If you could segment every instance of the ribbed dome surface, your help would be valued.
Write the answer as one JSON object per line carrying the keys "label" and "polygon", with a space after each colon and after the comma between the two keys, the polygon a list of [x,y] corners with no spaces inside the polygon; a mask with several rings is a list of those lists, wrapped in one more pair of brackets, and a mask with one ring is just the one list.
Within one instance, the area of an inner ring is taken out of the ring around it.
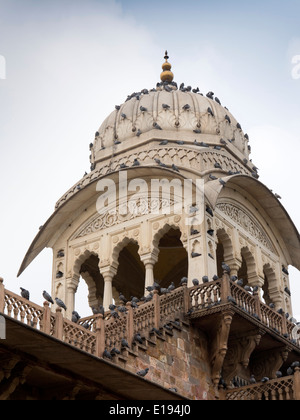
{"label": "ribbed dome surface", "polygon": [[241,152],[248,158],[248,144],[240,125],[230,112],[211,97],[204,96],[191,90],[179,89],[173,85],[164,85],[150,91],[145,90],[132,95],[106,118],[97,132],[94,147],[95,152],[104,147],[106,148],[112,146],[116,140],[123,143],[152,130],[163,130],[167,132],[174,131],[184,140],[185,133],[195,133],[195,137],[200,134],[214,135],[232,143]]}

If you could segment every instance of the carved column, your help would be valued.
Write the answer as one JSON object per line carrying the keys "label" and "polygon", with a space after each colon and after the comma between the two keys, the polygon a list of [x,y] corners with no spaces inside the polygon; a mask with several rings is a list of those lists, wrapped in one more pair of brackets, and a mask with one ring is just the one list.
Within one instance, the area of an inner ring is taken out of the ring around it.
{"label": "carved column", "polygon": [[145,266],[145,295],[149,293],[146,291],[146,287],[151,286],[153,285],[154,281],[154,267],[158,260],[158,257],[151,254],[141,255],[141,259]]}
{"label": "carved column", "polygon": [[113,301],[113,296],[112,283],[113,279],[116,274],[117,271],[112,267],[107,267],[106,269],[104,268],[101,269],[101,273],[103,277],[104,281],[104,288],[103,305],[106,312],[109,308],[109,306]]}
{"label": "carved column", "polygon": [[79,281],[79,275],[75,274],[73,274],[73,276],[69,278],[66,279],[66,289],[67,293],[66,297],[66,301],[65,303],[67,308],[66,315],[68,319],[71,319],[72,315],[72,311],[74,311],[75,305],[75,295],[78,287]]}

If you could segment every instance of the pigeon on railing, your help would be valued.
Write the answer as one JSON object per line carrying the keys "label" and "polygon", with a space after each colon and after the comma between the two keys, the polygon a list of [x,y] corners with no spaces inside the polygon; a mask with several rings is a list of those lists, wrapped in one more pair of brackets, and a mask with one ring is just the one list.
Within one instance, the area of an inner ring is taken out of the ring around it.
{"label": "pigeon on railing", "polygon": [[64,309],[66,312],[67,308],[62,300],[56,297],[55,300],[58,307],[59,305],[59,307]]}
{"label": "pigeon on railing", "polygon": [[21,287],[20,286],[21,292],[21,296],[24,298],[28,300],[30,299],[30,295],[29,291]]}
{"label": "pigeon on railing", "polygon": [[73,311],[72,314],[72,322],[77,323],[78,323],[79,319],[81,318],[79,314],[77,313],[79,312]]}
{"label": "pigeon on railing", "polygon": [[50,303],[53,304],[54,304],[54,302],[51,296],[45,291],[43,291],[43,294],[42,294],[45,300]]}

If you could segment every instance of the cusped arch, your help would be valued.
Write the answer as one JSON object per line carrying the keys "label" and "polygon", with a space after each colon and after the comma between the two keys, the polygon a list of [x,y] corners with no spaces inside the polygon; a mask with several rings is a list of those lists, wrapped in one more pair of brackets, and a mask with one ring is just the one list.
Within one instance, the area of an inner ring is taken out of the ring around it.
{"label": "cusped arch", "polygon": [[86,250],[80,254],[75,260],[73,266],[73,275],[77,276],[79,277],[82,264],[89,258],[93,255],[96,257],[98,257],[100,261],[100,257],[97,252]]}

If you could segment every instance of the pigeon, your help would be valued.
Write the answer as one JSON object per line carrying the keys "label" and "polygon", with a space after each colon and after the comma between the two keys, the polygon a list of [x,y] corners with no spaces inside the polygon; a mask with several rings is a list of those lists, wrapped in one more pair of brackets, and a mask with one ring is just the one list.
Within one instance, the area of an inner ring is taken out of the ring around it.
{"label": "pigeon", "polygon": [[90,327],[89,323],[86,321],[83,325],[82,323],[82,327],[86,329],[89,329]]}
{"label": "pigeon", "polygon": [[159,123],[154,122],[153,125],[154,128],[159,130],[163,130],[162,129],[158,124]]}
{"label": "pigeon", "polygon": [[63,277],[63,273],[60,271],[58,271],[56,275],[56,278],[62,278]]}
{"label": "pigeon", "polygon": [[147,108],[146,108],[142,106],[140,106],[140,111],[143,112],[147,112]]}
{"label": "pigeon", "polygon": [[191,235],[195,235],[201,233],[199,231],[195,229],[191,229]]}
{"label": "pigeon", "polygon": [[220,141],[221,144],[226,145],[227,144],[225,140],[221,138]]}
{"label": "pigeon", "polygon": [[236,127],[238,127],[236,128],[241,130],[242,128],[240,123],[237,123]]}
{"label": "pigeon", "polygon": [[182,109],[187,110],[189,110],[190,109],[190,105],[189,104],[185,104],[182,108]]}
{"label": "pigeon", "polygon": [[225,120],[230,124],[231,124],[231,120],[230,117],[226,114],[225,116]]}
{"label": "pigeon", "polygon": [[213,277],[213,281],[215,281],[219,279],[218,275],[214,275]]}
{"label": "pigeon", "polygon": [[221,100],[220,102],[219,98],[215,97],[215,101],[220,105],[221,105]]}
{"label": "pigeon", "polygon": [[206,96],[211,99],[213,99],[214,93],[210,91],[210,92],[207,93]]}
{"label": "pigeon", "polygon": [[209,107],[208,106],[207,111],[211,116],[214,116],[214,114],[211,108]]}
{"label": "pigeon", "polygon": [[110,352],[106,349],[105,349],[103,353],[103,357],[105,357],[109,359],[112,359],[112,356]]}
{"label": "pigeon", "polygon": [[214,167],[218,169],[222,169],[222,165],[221,167],[220,163],[216,162],[214,165]]}
{"label": "pigeon", "polygon": [[180,140],[176,140],[175,143],[179,145],[183,145],[186,143],[184,141]]}
{"label": "pigeon", "polygon": [[120,110],[120,105],[115,105],[115,109],[118,110]]}
{"label": "pigeon", "polygon": [[289,367],[286,372],[287,372],[287,375],[293,375],[293,369],[290,367]]}
{"label": "pigeon", "polygon": [[227,272],[225,273],[230,273],[231,270],[229,266],[224,262],[222,262],[222,267],[223,271]]}
{"label": "pigeon", "polygon": [[288,287],[285,287],[284,290],[290,297],[291,295],[291,293]]}
{"label": "pigeon", "polygon": [[221,178],[220,177],[219,182],[223,187],[226,185],[226,182]]}
{"label": "pigeon", "polygon": [[256,380],[253,374],[250,376],[250,382],[249,380],[250,384],[256,384]]}
{"label": "pigeon", "polygon": [[262,383],[265,383],[269,381],[269,378],[267,377],[263,377],[261,380]]}
{"label": "pigeon", "polygon": [[143,341],[141,336],[139,333],[135,334],[134,339],[134,340],[140,342],[138,343],[143,344]]}
{"label": "pigeon", "polygon": [[159,165],[162,167],[168,167],[163,163],[159,160],[160,159],[155,158],[154,161]]}
{"label": "pigeon", "polygon": [[210,181],[211,180],[216,180],[219,179],[215,176],[211,174],[209,176]]}
{"label": "pigeon", "polygon": [[21,296],[24,298],[28,300],[30,299],[30,295],[29,291],[21,287],[20,286],[21,292]]}
{"label": "pigeon", "polygon": [[244,280],[243,279],[239,279],[237,282],[237,286],[238,285],[242,287],[244,282]]}
{"label": "pigeon", "polygon": [[276,377],[279,378],[283,377],[282,376],[282,372],[281,371],[277,371],[276,373]]}
{"label": "pigeon", "polygon": [[135,158],[132,166],[140,166],[140,163],[137,158]]}
{"label": "pigeon", "polygon": [[72,322],[77,323],[78,323],[79,319],[81,318],[79,314],[77,313],[79,312],[73,311],[72,314]]}
{"label": "pigeon", "polygon": [[137,135],[139,137],[142,133],[140,129],[138,129],[136,133],[136,137]]}
{"label": "pigeon", "polygon": [[62,300],[56,297],[55,299],[57,306],[61,307],[62,308],[63,308],[66,312],[67,308]]}
{"label": "pigeon", "polygon": [[161,288],[160,290],[161,294],[166,294],[170,291],[166,288]]}
{"label": "pigeon", "polygon": [[160,330],[154,327],[153,327],[151,331],[152,332],[156,333],[157,335],[161,336],[162,334]]}
{"label": "pigeon", "polygon": [[112,356],[117,354],[121,354],[121,352],[115,347],[114,346],[110,352]]}
{"label": "pigeon", "polygon": [[193,132],[197,134],[201,134],[201,130],[199,129],[194,129]]}
{"label": "pigeon", "polygon": [[45,291],[43,291],[43,294],[42,294],[45,300],[49,302],[50,303],[54,304],[54,302],[51,296]]}
{"label": "pigeon", "polygon": [[214,230],[212,229],[210,229],[206,232],[211,236],[215,235],[214,234]]}
{"label": "pigeon", "polygon": [[282,267],[282,272],[287,275],[289,275],[289,273],[287,269],[283,266]]}
{"label": "pigeon", "polygon": [[291,368],[295,368],[300,366],[300,362],[298,361],[296,361],[291,364]]}
{"label": "pigeon", "polygon": [[119,300],[125,304],[127,303],[127,300],[124,295],[120,292],[119,295]]}
{"label": "pigeon", "polygon": [[172,164],[172,169],[175,171],[180,172],[179,168],[174,164]]}
{"label": "pigeon", "polygon": [[197,279],[193,279],[192,282],[194,286],[198,286],[199,284],[199,280]]}
{"label": "pigeon", "polygon": [[122,119],[126,119],[126,117],[127,117],[125,113],[122,113],[121,115]]}
{"label": "pigeon", "polygon": [[137,375],[143,377],[145,377],[147,374],[149,370],[149,368],[147,368],[142,370],[141,370],[137,372]]}
{"label": "pigeon", "polygon": [[163,109],[168,109],[171,107],[167,104],[162,104]]}
{"label": "pigeon", "polygon": [[202,279],[203,283],[208,283],[209,281],[209,280],[208,276],[203,276]]}
{"label": "pigeon", "polygon": [[191,255],[192,258],[196,258],[202,255],[202,254],[196,252],[192,252]]}
{"label": "pigeon", "polygon": [[116,305],[112,304],[110,304],[109,307],[110,310],[113,311],[116,309]]}
{"label": "pigeon", "polygon": [[126,339],[124,337],[121,341],[121,344],[122,348],[126,348],[124,347],[130,348],[128,343]]}
{"label": "pigeon", "polygon": [[159,145],[167,145],[168,144],[168,140],[164,140],[160,142]]}
{"label": "pigeon", "polygon": [[125,169],[129,167],[124,163],[121,163],[123,164],[120,164],[120,169]]}
{"label": "pigeon", "polygon": [[168,290],[170,291],[173,291],[175,289],[175,285],[174,282],[170,282],[172,283],[168,286]]}
{"label": "pigeon", "polygon": [[180,282],[180,284],[181,286],[188,283],[188,278],[187,277],[183,277]]}

